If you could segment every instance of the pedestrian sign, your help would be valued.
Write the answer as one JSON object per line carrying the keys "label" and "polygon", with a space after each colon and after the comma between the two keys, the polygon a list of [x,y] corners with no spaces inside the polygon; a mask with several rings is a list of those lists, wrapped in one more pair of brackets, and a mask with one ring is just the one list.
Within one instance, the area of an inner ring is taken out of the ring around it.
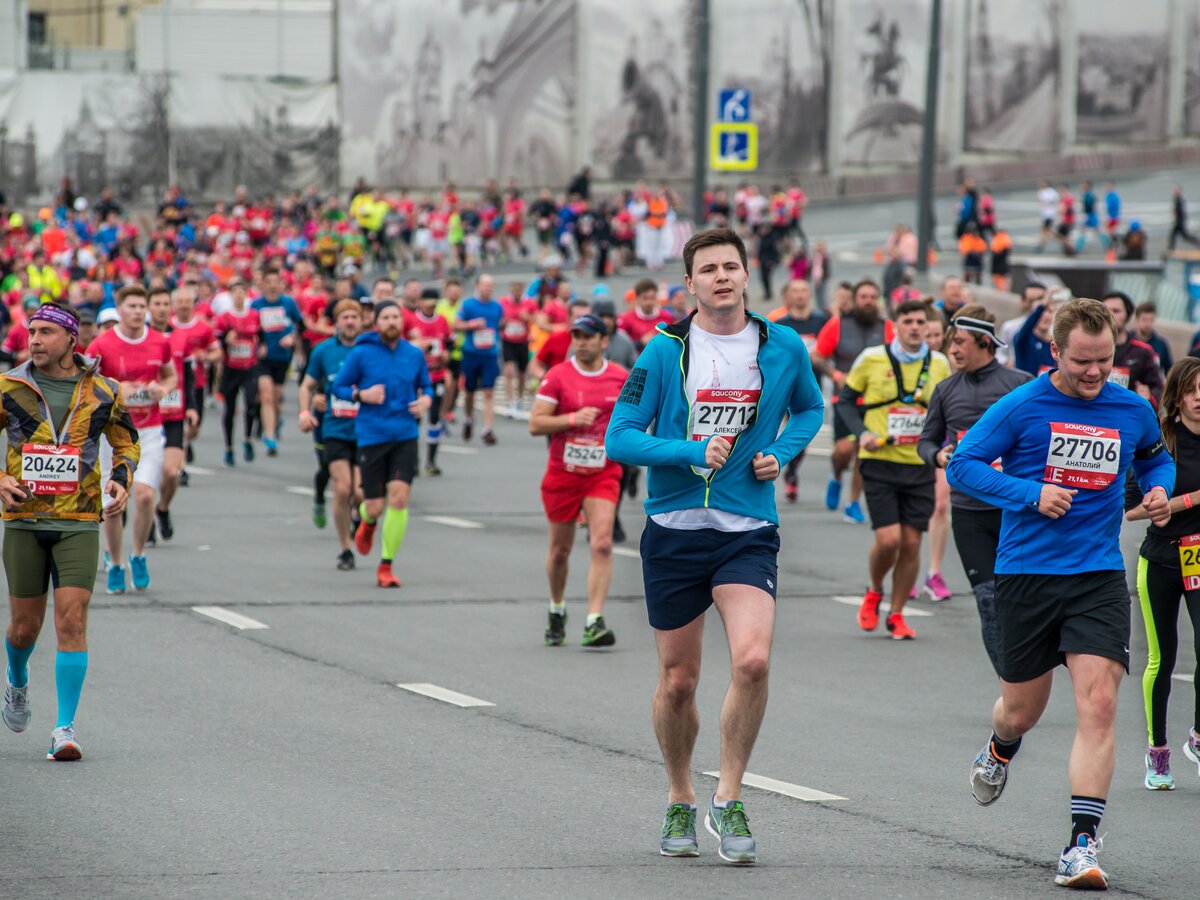
{"label": "pedestrian sign", "polygon": [[730,123],[741,122],[749,122],[751,118],[751,95],[749,90],[742,88],[720,90],[717,115],[718,121]]}
{"label": "pedestrian sign", "polygon": [[712,125],[710,144],[710,167],[716,171],[754,171],[758,164],[758,142],[757,125],[750,123],[721,123]]}

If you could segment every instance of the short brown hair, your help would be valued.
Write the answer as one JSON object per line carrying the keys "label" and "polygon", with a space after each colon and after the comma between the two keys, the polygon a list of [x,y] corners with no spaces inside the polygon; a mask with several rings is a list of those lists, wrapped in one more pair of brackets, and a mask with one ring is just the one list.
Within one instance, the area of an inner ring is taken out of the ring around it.
{"label": "short brown hair", "polygon": [[117,292],[116,299],[116,305],[120,306],[124,301],[130,297],[139,297],[144,300],[147,299],[147,290],[140,284],[135,283],[124,286]]}
{"label": "short brown hair", "polygon": [[748,259],[745,244],[735,232],[728,228],[722,227],[695,232],[687,241],[682,250],[686,276],[692,278],[694,256],[699,249],[715,246],[734,246],[738,252],[743,269],[748,270]]}
{"label": "short brown hair", "polygon": [[871,287],[878,293],[882,293],[878,284],[871,279],[863,279],[852,286],[852,297],[857,298],[857,295],[860,289],[864,287]]}
{"label": "short brown hair", "polygon": [[1052,336],[1055,344],[1061,349],[1067,346],[1070,333],[1078,327],[1083,329],[1085,334],[1099,335],[1107,329],[1117,340],[1117,327],[1113,315],[1104,304],[1094,299],[1082,298],[1075,298],[1060,306],[1055,313],[1052,328]]}
{"label": "short brown hair", "polygon": [[638,281],[634,286],[633,290],[635,296],[640,296],[643,292],[652,291],[657,295],[658,286],[652,279],[645,278]]}
{"label": "short brown hair", "polygon": [[165,284],[160,283],[154,285],[148,290],[146,295],[148,299],[154,296],[164,294],[170,297],[171,292]]}
{"label": "short brown hair", "polygon": [[1157,309],[1155,301],[1145,301],[1135,307],[1134,314],[1135,316],[1139,316],[1143,314],[1157,314]]}
{"label": "short brown hair", "polygon": [[893,315],[897,321],[901,316],[916,312],[920,312],[927,320],[930,318],[930,309],[926,302],[918,299],[901,302],[895,309]]}
{"label": "short brown hair", "polygon": [[336,321],[344,311],[353,311],[361,316],[362,308],[358,300],[347,298],[339,301],[334,308],[333,313],[333,319]]}

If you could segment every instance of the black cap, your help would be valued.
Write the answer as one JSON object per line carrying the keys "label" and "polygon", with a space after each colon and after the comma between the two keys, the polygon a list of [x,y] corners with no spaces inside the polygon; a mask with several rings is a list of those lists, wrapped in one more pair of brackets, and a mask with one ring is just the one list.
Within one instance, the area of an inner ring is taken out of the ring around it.
{"label": "black cap", "polygon": [[597,317],[609,315],[616,317],[616,307],[614,302],[606,298],[603,297],[592,300],[591,314]]}
{"label": "black cap", "polygon": [[426,287],[422,289],[421,298],[423,300],[440,300],[440,293],[436,287]]}
{"label": "black cap", "polygon": [[607,336],[608,332],[607,327],[603,321],[596,316],[590,314],[586,314],[575,319],[570,327],[572,332],[578,331],[588,335],[595,335],[597,334]]}

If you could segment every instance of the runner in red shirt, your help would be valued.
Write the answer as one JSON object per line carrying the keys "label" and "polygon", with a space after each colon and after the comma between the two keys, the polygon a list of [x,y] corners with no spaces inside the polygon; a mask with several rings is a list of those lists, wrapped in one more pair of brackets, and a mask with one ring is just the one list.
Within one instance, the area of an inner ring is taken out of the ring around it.
{"label": "runner in red shirt", "polygon": [[251,462],[255,458],[251,439],[258,406],[257,362],[264,349],[261,340],[261,326],[258,313],[249,306],[245,282],[236,278],[231,284],[229,290],[233,308],[219,316],[215,325],[215,331],[223,346],[224,354],[220,386],[220,392],[224,398],[223,424],[225,443],[224,464],[230,467],[234,465],[233,442],[233,423],[236,413],[238,392],[242,394],[245,408],[244,417],[245,424],[243,448],[245,462]]}
{"label": "runner in red shirt", "polygon": [[[572,345],[572,338],[569,328],[549,334],[539,349],[530,367],[530,375],[535,378],[541,378],[550,369],[566,360]],[[588,313],[589,305],[584,299],[572,300],[568,308],[571,320]]]}
{"label": "runner in red shirt", "polygon": [[523,283],[513,282],[510,295],[500,298],[503,311],[501,330],[503,370],[507,396],[509,400],[507,413],[510,418],[515,418],[523,406],[526,384],[526,374],[529,364],[530,326],[539,311],[536,300],[523,296]]}
{"label": "runner in red shirt", "polygon": [[[144,591],[151,585],[145,554],[145,544],[154,520],[155,499],[162,480],[164,445],[160,400],[177,387],[178,379],[167,338],[147,326],[147,291],[138,283],[121,288],[117,297],[118,325],[95,339],[89,347],[90,354],[99,359],[100,374],[118,380],[142,449],[141,456],[134,474],[134,507],[131,554],[128,560],[135,590]],[[124,524],[119,516],[104,519],[103,527],[111,563],[108,581],[108,594],[125,593],[122,547]],[[104,444],[101,451],[102,469],[111,469],[111,448]]]}
{"label": "runner in red shirt", "polygon": [[436,457],[443,429],[441,415],[448,375],[447,368],[454,333],[447,318],[436,311],[440,292],[435,288],[424,288],[421,293],[418,309],[406,319],[407,339],[424,351],[427,368],[434,391],[434,401],[428,413],[428,427],[426,435],[427,462],[424,471],[427,476],[439,476],[443,471],[437,466]]}
{"label": "runner in red shirt", "polygon": [[550,369],[539,388],[530,417],[530,434],[550,436],[549,461],[541,486],[543,504],[549,524],[549,548],[547,566],[551,603],[545,641],[550,646],[561,645],[565,639],[566,610],[564,599],[570,553],[575,539],[576,522],[582,509],[587,518],[591,552],[588,580],[588,614],[581,644],[591,647],[613,646],[615,637],[602,618],[612,572],[612,532],[622,475],[621,465],[605,455],[605,431],[628,372],[603,357],[608,340],[606,324],[594,316],[584,315],[573,321],[571,328],[573,358]]}
{"label": "runner in red shirt", "polygon": [[635,284],[635,307],[620,316],[616,326],[628,335],[638,349],[643,348],[655,334],[659,323],[673,324],[674,318],[672,314],[658,305],[658,287],[651,279],[644,279]]}

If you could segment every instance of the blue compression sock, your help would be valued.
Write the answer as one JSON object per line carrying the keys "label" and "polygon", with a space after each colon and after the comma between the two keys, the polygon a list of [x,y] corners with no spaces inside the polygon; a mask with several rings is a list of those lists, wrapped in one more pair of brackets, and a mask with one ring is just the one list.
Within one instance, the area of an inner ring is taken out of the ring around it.
{"label": "blue compression sock", "polygon": [[70,652],[58,651],[56,658],[56,680],[58,707],[58,718],[56,727],[64,727],[72,724],[78,707],[88,664],[88,652]]}
{"label": "blue compression sock", "polygon": [[16,687],[25,687],[28,683],[28,661],[34,649],[34,644],[24,649],[14,647],[6,637],[5,641],[8,663],[8,679]]}

